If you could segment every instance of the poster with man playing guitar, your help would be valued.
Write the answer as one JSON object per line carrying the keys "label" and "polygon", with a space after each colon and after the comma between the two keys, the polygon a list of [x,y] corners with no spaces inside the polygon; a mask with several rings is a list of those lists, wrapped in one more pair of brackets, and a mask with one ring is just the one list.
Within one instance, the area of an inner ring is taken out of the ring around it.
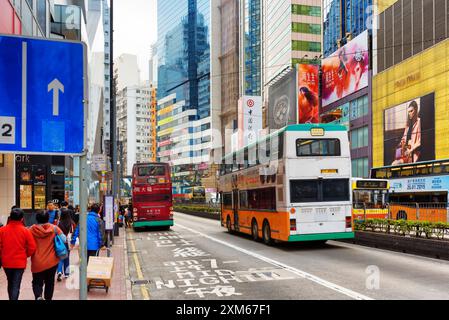
{"label": "poster with man playing guitar", "polygon": [[384,117],[384,161],[386,166],[391,165],[391,166],[435,160],[435,95],[434,93],[415,99],[406,102],[397,106],[385,110]]}

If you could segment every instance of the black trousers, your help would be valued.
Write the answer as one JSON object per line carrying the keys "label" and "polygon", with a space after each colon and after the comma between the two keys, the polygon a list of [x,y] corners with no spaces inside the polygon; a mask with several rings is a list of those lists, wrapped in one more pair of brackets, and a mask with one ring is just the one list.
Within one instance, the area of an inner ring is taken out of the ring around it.
{"label": "black trousers", "polygon": [[[33,273],[33,279],[32,284],[33,290],[36,300],[41,297],[44,291],[44,300],[52,300],[54,292],[55,281],[55,277],[58,265],[55,266],[40,273]],[[44,288],[45,285],[45,290]]]}
{"label": "black trousers", "polygon": [[8,292],[9,300],[16,301],[19,299],[20,291],[21,284],[23,275],[25,270],[23,269],[4,269],[7,278],[8,284],[8,289],[7,287]]}

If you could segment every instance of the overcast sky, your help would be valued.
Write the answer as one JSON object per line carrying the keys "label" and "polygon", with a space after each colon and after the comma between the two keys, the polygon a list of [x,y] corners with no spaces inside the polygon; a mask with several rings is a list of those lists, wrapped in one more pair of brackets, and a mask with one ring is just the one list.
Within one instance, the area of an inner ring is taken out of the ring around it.
{"label": "overcast sky", "polygon": [[157,0],[114,0],[114,56],[116,57],[124,53],[134,54],[138,56],[141,72],[142,80],[148,80],[150,52],[151,45],[157,41]]}

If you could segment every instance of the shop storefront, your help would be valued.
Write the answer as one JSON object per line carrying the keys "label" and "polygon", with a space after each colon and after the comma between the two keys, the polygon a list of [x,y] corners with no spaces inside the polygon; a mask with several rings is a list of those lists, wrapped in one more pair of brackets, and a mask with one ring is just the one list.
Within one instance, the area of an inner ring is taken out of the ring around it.
{"label": "shop storefront", "polygon": [[32,223],[33,214],[40,210],[45,210],[47,202],[55,200],[61,202],[67,199],[70,195],[70,184],[66,187],[66,158],[62,156],[47,156],[25,155],[18,155],[15,157],[16,171],[16,205],[23,209],[27,213],[26,222],[28,224]]}

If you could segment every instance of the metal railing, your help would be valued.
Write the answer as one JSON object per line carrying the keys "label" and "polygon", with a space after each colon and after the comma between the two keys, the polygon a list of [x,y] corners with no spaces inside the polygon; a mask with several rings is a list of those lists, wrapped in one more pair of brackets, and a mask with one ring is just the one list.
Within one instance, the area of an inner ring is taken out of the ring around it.
{"label": "metal railing", "polygon": [[395,220],[425,221],[430,222],[440,222],[447,223],[449,215],[448,207],[448,203],[421,203],[413,202],[411,203],[391,203],[389,206],[389,218]]}

